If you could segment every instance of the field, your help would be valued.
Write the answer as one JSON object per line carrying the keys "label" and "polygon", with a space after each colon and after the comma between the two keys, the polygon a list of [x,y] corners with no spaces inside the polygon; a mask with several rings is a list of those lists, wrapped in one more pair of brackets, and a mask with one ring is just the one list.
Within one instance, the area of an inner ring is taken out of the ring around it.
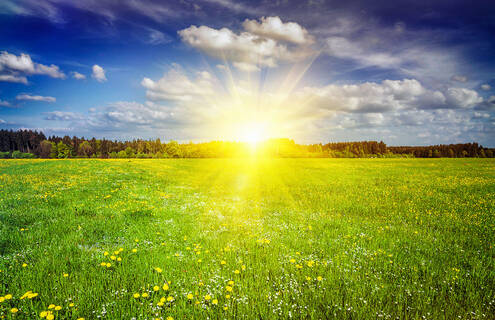
{"label": "field", "polygon": [[237,318],[254,319],[289,318],[322,319],[329,318],[350,319],[495,319],[495,161],[488,159],[289,159],[134,160],[2,160],[0,164],[0,319],[49,319],[152,319]]}

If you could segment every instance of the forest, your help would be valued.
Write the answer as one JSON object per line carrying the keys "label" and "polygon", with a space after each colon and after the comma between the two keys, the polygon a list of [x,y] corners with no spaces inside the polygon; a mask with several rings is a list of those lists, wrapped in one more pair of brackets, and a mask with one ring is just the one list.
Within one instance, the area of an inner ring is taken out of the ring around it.
{"label": "forest", "polygon": [[495,148],[486,148],[476,143],[423,146],[387,146],[383,141],[335,142],[323,144],[297,144],[289,138],[271,139],[258,143],[255,147],[251,144],[244,142],[215,141],[196,143],[179,143],[175,141],[163,142],[159,139],[123,141],[91,138],[45,136],[44,132],[29,130],[0,130],[0,158],[107,158],[213,158],[250,156],[254,154],[272,157],[303,157],[326,158],[360,158],[381,157],[452,158],[473,157],[490,158],[494,157]]}

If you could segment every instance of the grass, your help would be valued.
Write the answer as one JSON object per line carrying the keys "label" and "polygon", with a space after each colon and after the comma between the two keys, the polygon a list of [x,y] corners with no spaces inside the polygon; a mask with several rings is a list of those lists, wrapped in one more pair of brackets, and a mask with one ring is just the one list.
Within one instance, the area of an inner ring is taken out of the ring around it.
{"label": "grass", "polygon": [[0,160],[0,298],[0,318],[35,319],[41,315],[48,319],[119,319],[268,318],[411,319],[495,318],[495,161],[488,159],[341,159],[203,160],[182,159],[174,160]]}

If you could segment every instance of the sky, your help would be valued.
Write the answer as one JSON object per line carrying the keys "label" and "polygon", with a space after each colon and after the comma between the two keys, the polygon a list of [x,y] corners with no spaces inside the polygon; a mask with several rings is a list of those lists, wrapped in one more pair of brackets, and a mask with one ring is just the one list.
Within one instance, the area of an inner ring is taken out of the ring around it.
{"label": "sky", "polygon": [[95,137],[112,139],[159,138],[163,141],[258,140],[267,138],[288,137],[300,143],[376,140],[392,145],[423,145],[476,142],[488,147],[495,146],[495,2],[482,0],[474,1],[440,0],[432,1],[284,0],[239,1],[225,0],[182,0],[178,1],[130,0],[1,0],[0,5],[0,129],[41,129],[46,135]]}

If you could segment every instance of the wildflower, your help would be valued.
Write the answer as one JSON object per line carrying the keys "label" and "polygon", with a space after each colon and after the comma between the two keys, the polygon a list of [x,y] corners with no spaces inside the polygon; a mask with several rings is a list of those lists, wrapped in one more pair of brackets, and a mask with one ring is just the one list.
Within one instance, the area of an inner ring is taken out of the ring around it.
{"label": "wildflower", "polygon": [[47,314],[46,319],[49,320],[53,320],[54,319],[54,315],[52,313],[48,313],[50,314]]}
{"label": "wildflower", "polygon": [[226,265],[226,261],[224,260],[222,260],[220,264],[222,265]]}
{"label": "wildflower", "polygon": [[218,304],[218,300],[217,299],[213,299],[212,302],[213,305],[217,305]]}
{"label": "wildflower", "polygon": [[173,317],[169,316],[165,319],[168,320],[173,320]]}
{"label": "wildflower", "polygon": [[131,250],[134,254],[135,253],[137,252],[137,249],[135,248]]}
{"label": "wildflower", "polygon": [[154,292],[159,291],[159,286],[155,285],[153,288],[153,291],[156,291]]}
{"label": "wildflower", "polygon": [[67,306],[71,307],[74,307],[74,303],[71,303]]}
{"label": "wildflower", "polygon": [[192,293],[189,293],[187,296],[188,301],[189,300],[192,300],[193,298],[194,297]]}
{"label": "wildflower", "polygon": [[104,256],[108,256],[109,254],[109,252],[105,251],[104,254]]}
{"label": "wildflower", "polygon": [[313,267],[314,263],[314,262],[312,259],[311,261],[307,261],[306,263],[308,267]]}
{"label": "wildflower", "polygon": [[67,273],[63,273],[63,277],[67,277],[70,275]]}
{"label": "wildflower", "polygon": [[236,269],[234,272],[235,274],[239,274],[240,272],[240,271]]}
{"label": "wildflower", "polygon": [[105,267],[106,265],[106,263],[105,262],[102,262],[101,261],[100,266]]}
{"label": "wildflower", "polygon": [[312,279],[311,277],[307,276],[306,275],[306,280],[309,281],[313,280]]}
{"label": "wildflower", "polygon": [[106,267],[109,268],[111,267],[111,263],[106,263]]}
{"label": "wildflower", "polygon": [[317,279],[317,281],[322,281],[323,278],[320,276],[318,276]]}
{"label": "wildflower", "polygon": [[77,318],[77,320],[85,320],[85,318],[81,317],[82,318]]}
{"label": "wildflower", "polygon": [[112,260],[116,260],[116,256],[113,255],[109,258]]}
{"label": "wildflower", "polygon": [[139,293],[135,293],[134,292],[133,297],[137,299],[138,297],[139,299],[140,295]]}
{"label": "wildflower", "polygon": [[231,292],[232,292],[233,288],[230,286],[226,286],[226,291]]}
{"label": "wildflower", "polygon": [[16,307],[13,308],[9,311],[12,311],[10,312],[14,314],[18,312],[19,311],[18,308],[14,308]]}
{"label": "wildflower", "polygon": [[167,298],[167,302],[170,302],[174,300],[175,299],[171,296],[168,296]]}
{"label": "wildflower", "polygon": [[164,284],[162,288],[162,289],[166,291],[170,289],[169,288],[168,284]]}
{"label": "wildflower", "polygon": [[158,267],[155,267],[154,270],[159,273],[162,273],[162,269]]}
{"label": "wildflower", "polygon": [[164,305],[164,302],[160,301],[157,303],[158,304],[156,305],[160,307]]}
{"label": "wildflower", "polygon": [[23,268],[27,267],[27,265],[28,264],[24,263],[22,265]]}
{"label": "wildflower", "polygon": [[117,259],[118,262],[121,262],[122,260],[121,256],[120,258],[119,256]]}
{"label": "wildflower", "polygon": [[228,294],[224,297],[226,297],[226,299],[230,299],[231,296]]}
{"label": "wildflower", "polygon": [[4,297],[0,297],[0,303],[6,300],[5,299]]}
{"label": "wildflower", "polygon": [[303,268],[303,266],[299,264],[296,264],[296,268],[299,269]]}
{"label": "wildflower", "polygon": [[42,311],[40,314],[41,319],[42,318],[45,318],[48,312],[46,311]]}
{"label": "wildflower", "polygon": [[54,304],[50,304],[48,307],[48,309],[52,309],[56,307],[55,306]]}
{"label": "wildflower", "polygon": [[149,296],[148,293],[144,292],[146,293],[144,293],[141,295],[143,298],[147,298]]}
{"label": "wildflower", "polygon": [[224,311],[228,310],[228,306],[224,306],[223,309]]}
{"label": "wildflower", "polygon": [[229,286],[233,286],[234,285],[234,281],[233,280],[229,280],[228,283]]}
{"label": "wildflower", "polygon": [[242,265],[241,268],[244,272],[246,270],[246,266],[244,265]]}
{"label": "wildflower", "polygon": [[206,294],[204,298],[207,302],[208,301],[211,299],[211,296],[207,294],[207,296]]}
{"label": "wildflower", "polygon": [[292,258],[293,259],[291,259],[288,261],[293,264],[297,261],[296,260]]}

